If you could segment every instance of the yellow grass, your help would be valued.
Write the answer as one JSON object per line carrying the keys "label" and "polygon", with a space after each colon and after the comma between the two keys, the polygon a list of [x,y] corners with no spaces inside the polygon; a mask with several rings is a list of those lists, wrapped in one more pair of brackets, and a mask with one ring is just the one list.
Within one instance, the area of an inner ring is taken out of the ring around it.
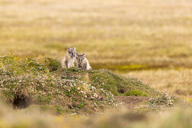
{"label": "yellow grass", "polygon": [[192,23],[192,2],[188,0],[178,0],[174,1],[170,0],[163,1],[159,0],[96,0],[92,1],[88,0],[83,0],[79,1],[73,0],[67,1],[69,0],[32,0],[34,1],[22,0],[15,1],[9,0],[1,0],[0,5],[0,21],[0,51],[1,55],[5,55],[9,53],[13,53],[23,56],[56,56],[60,59],[65,53],[65,49],[68,47],[77,47],[79,52],[84,52],[88,54],[88,56],[93,64],[104,63],[127,64],[136,63],[150,65],[162,65],[191,66],[192,42],[191,31]]}
{"label": "yellow grass", "polygon": [[131,77],[135,77],[146,83],[152,87],[162,91],[164,92],[168,92],[171,96],[172,95],[178,96],[182,98],[186,101],[192,103],[192,80],[191,78],[192,74],[192,70],[190,69],[171,69],[167,70],[159,69],[160,70],[156,70],[140,71],[127,73],[126,76]]}
{"label": "yellow grass", "polygon": [[[112,64],[118,68],[129,67],[135,68],[136,67],[159,68],[157,70],[132,71],[124,75],[138,78],[158,90],[168,92],[169,94],[176,95],[183,98],[187,102],[192,102],[192,81],[191,77],[192,73],[192,48],[192,1],[190,0],[101,0],[12,0],[0,0],[0,55],[5,55],[12,54],[22,56],[30,56],[40,58],[47,56],[53,57],[60,59],[65,53],[67,47],[76,47],[79,52],[85,52],[90,60],[92,66],[106,64],[100,67],[108,68]],[[40,127],[50,127],[58,125],[58,127],[68,127],[66,123],[59,117],[43,115],[38,111],[31,115],[26,112],[17,112],[0,105],[0,127],[11,127],[16,126],[25,127],[29,126]],[[184,121],[191,122],[191,110],[182,110],[164,118],[164,114],[160,114],[163,119],[159,121],[159,115],[153,114],[146,123],[140,122],[139,124],[131,121],[132,127],[147,127],[148,123],[154,128],[166,128],[178,126],[184,126]],[[89,127],[99,127],[97,124],[101,124],[109,126],[114,120],[110,118],[97,121],[95,125]],[[124,122],[121,122],[120,126],[124,127]],[[190,123],[184,127],[192,126]],[[161,67],[169,67],[164,69]],[[155,119],[152,117],[156,115]],[[92,117],[88,117],[93,120]],[[127,120],[122,120],[126,122]]]}

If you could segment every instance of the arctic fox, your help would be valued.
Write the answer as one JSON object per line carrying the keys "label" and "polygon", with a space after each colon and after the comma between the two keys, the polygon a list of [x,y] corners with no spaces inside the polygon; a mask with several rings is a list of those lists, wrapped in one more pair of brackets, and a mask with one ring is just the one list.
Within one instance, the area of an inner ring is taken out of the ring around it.
{"label": "arctic fox", "polygon": [[91,70],[92,69],[88,60],[85,55],[86,54],[79,54],[77,53],[76,55],[77,67],[85,70]]}
{"label": "arctic fox", "polygon": [[61,59],[61,64],[62,68],[69,68],[74,67],[75,60],[76,54],[76,48],[68,48],[67,51],[66,56],[65,54],[65,58],[64,56],[62,60]]}

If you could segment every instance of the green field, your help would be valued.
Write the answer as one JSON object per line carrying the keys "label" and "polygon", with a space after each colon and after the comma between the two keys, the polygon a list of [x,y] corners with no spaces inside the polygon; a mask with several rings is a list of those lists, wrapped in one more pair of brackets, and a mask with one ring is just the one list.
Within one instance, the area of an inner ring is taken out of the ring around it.
{"label": "green field", "polygon": [[[49,65],[45,65],[45,59],[49,57],[55,59],[56,64],[66,53],[66,49],[70,47],[76,47],[78,52],[86,54],[94,71],[87,76],[83,76],[83,80],[95,86],[100,85],[104,82],[105,88],[117,96],[153,96],[150,91],[145,90],[147,86],[154,88],[156,91],[165,92],[178,98],[184,103],[192,104],[192,79],[191,81],[192,70],[192,1],[188,0],[104,0],[82,0],[80,1],[74,0],[0,0],[0,56],[16,57],[15,62],[10,64],[0,63],[0,79],[3,81],[4,77],[1,76],[9,71],[11,78],[7,78],[0,85],[4,85],[7,79],[7,88],[11,87],[15,84],[9,84],[9,80],[20,79],[20,75],[27,72],[27,79],[30,75],[30,80],[37,79],[41,80],[40,78],[36,78],[32,71],[39,72],[36,68],[42,67],[46,69],[46,74],[42,73],[43,80],[51,81],[49,77],[58,78],[60,81],[61,70],[55,73],[49,72]],[[97,115],[93,118],[86,115],[69,115],[65,116],[61,115],[57,115],[48,108],[44,107],[43,109],[49,109],[44,113],[40,115],[42,107],[34,106],[20,110],[15,110],[8,106],[2,103],[0,113],[0,127],[6,128],[11,127],[53,127],[57,125],[60,127],[73,127],[72,124],[79,126],[111,128],[111,122],[115,122],[114,127],[119,127],[128,126],[127,122],[134,120],[130,127],[147,127],[147,122],[154,128],[165,128],[180,126],[186,128],[192,126],[190,123],[184,126],[183,121],[187,120],[189,122],[192,120],[190,116],[192,109],[180,110],[183,106],[177,106],[173,108],[166,107],[162,110],[157,107],[151,108],[147,108],[143,102],[136,110],[136,115],[132,113],[134,111],[121,108],[119,114],[115,108],[111,115],[107,112],[101,116]],[[26,60],[26,57],[31,58],[34,65],[30,67],[27,62],[22,61],[17,64],[17,61]],[[70,75],[76,74],[77,76],[82,75],[78,70],[74,69]],[[26,113],[33,113],[32,116],[26,115],[26,119],[24,118]],[[114,121],[115,116],[123,120]],[[49,116],[47,119],[43,118],[44,114]],[[61,109],[60,106],[56,108],[60,113]],[[134,82],[132,87],[132,78],[136,78]],[[4,88],[0,91],[10,92]],[[79,103],[77,107],[81,108],[83,106]],[[144,88],[136,87],[143,84]],[[50,100],[45,95],[45,101]],[[120,74],[121,76],[111,73],[113,72]],[[157,121],[160,114],[160,123]],[[68,77],[68,73],[63,76]],[[15,91],[11,89],[11,94]],[[140,111],[145,113],[140,115]],[[102,123],[103,126],[97,125]],[[99,70],[101,69],[109,69],[107,70]],[[9,120],[13,121],[9,124]],[[73,121],[76,123],[68,123]],[[89,126],[89,122],[92,122]]]}

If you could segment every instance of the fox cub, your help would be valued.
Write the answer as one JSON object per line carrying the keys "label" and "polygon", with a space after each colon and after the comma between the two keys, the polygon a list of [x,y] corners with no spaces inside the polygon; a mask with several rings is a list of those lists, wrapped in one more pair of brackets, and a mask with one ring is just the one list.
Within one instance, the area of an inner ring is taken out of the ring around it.
{"label": "fox cub", "polygon": [[65,58],[64,56],[62,60],[61,59],[61,64],[62,68],[69,68],[74,67],[75,60],[76,54],[76,48],[68,48],[67,51],[66,56],[65,54]]}
{"label": "fox cub", "polygon": [[91,70],[92,69],[88,60],[85,55],[86,54],[79,54],[77,53],[76,55],[77,67],[85,70]]}

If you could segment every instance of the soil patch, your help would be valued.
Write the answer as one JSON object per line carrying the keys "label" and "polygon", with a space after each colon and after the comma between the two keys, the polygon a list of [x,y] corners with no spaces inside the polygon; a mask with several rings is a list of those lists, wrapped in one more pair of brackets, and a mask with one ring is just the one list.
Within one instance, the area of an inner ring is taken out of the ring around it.
{"label": "soil patch", "polygon": [[115,99],[119,102],[123,103],[126,107],[130,108],[134,108],[135,107],[139,104],[148,100],[148,98],[147,97],[137,96],[115,96]]}

